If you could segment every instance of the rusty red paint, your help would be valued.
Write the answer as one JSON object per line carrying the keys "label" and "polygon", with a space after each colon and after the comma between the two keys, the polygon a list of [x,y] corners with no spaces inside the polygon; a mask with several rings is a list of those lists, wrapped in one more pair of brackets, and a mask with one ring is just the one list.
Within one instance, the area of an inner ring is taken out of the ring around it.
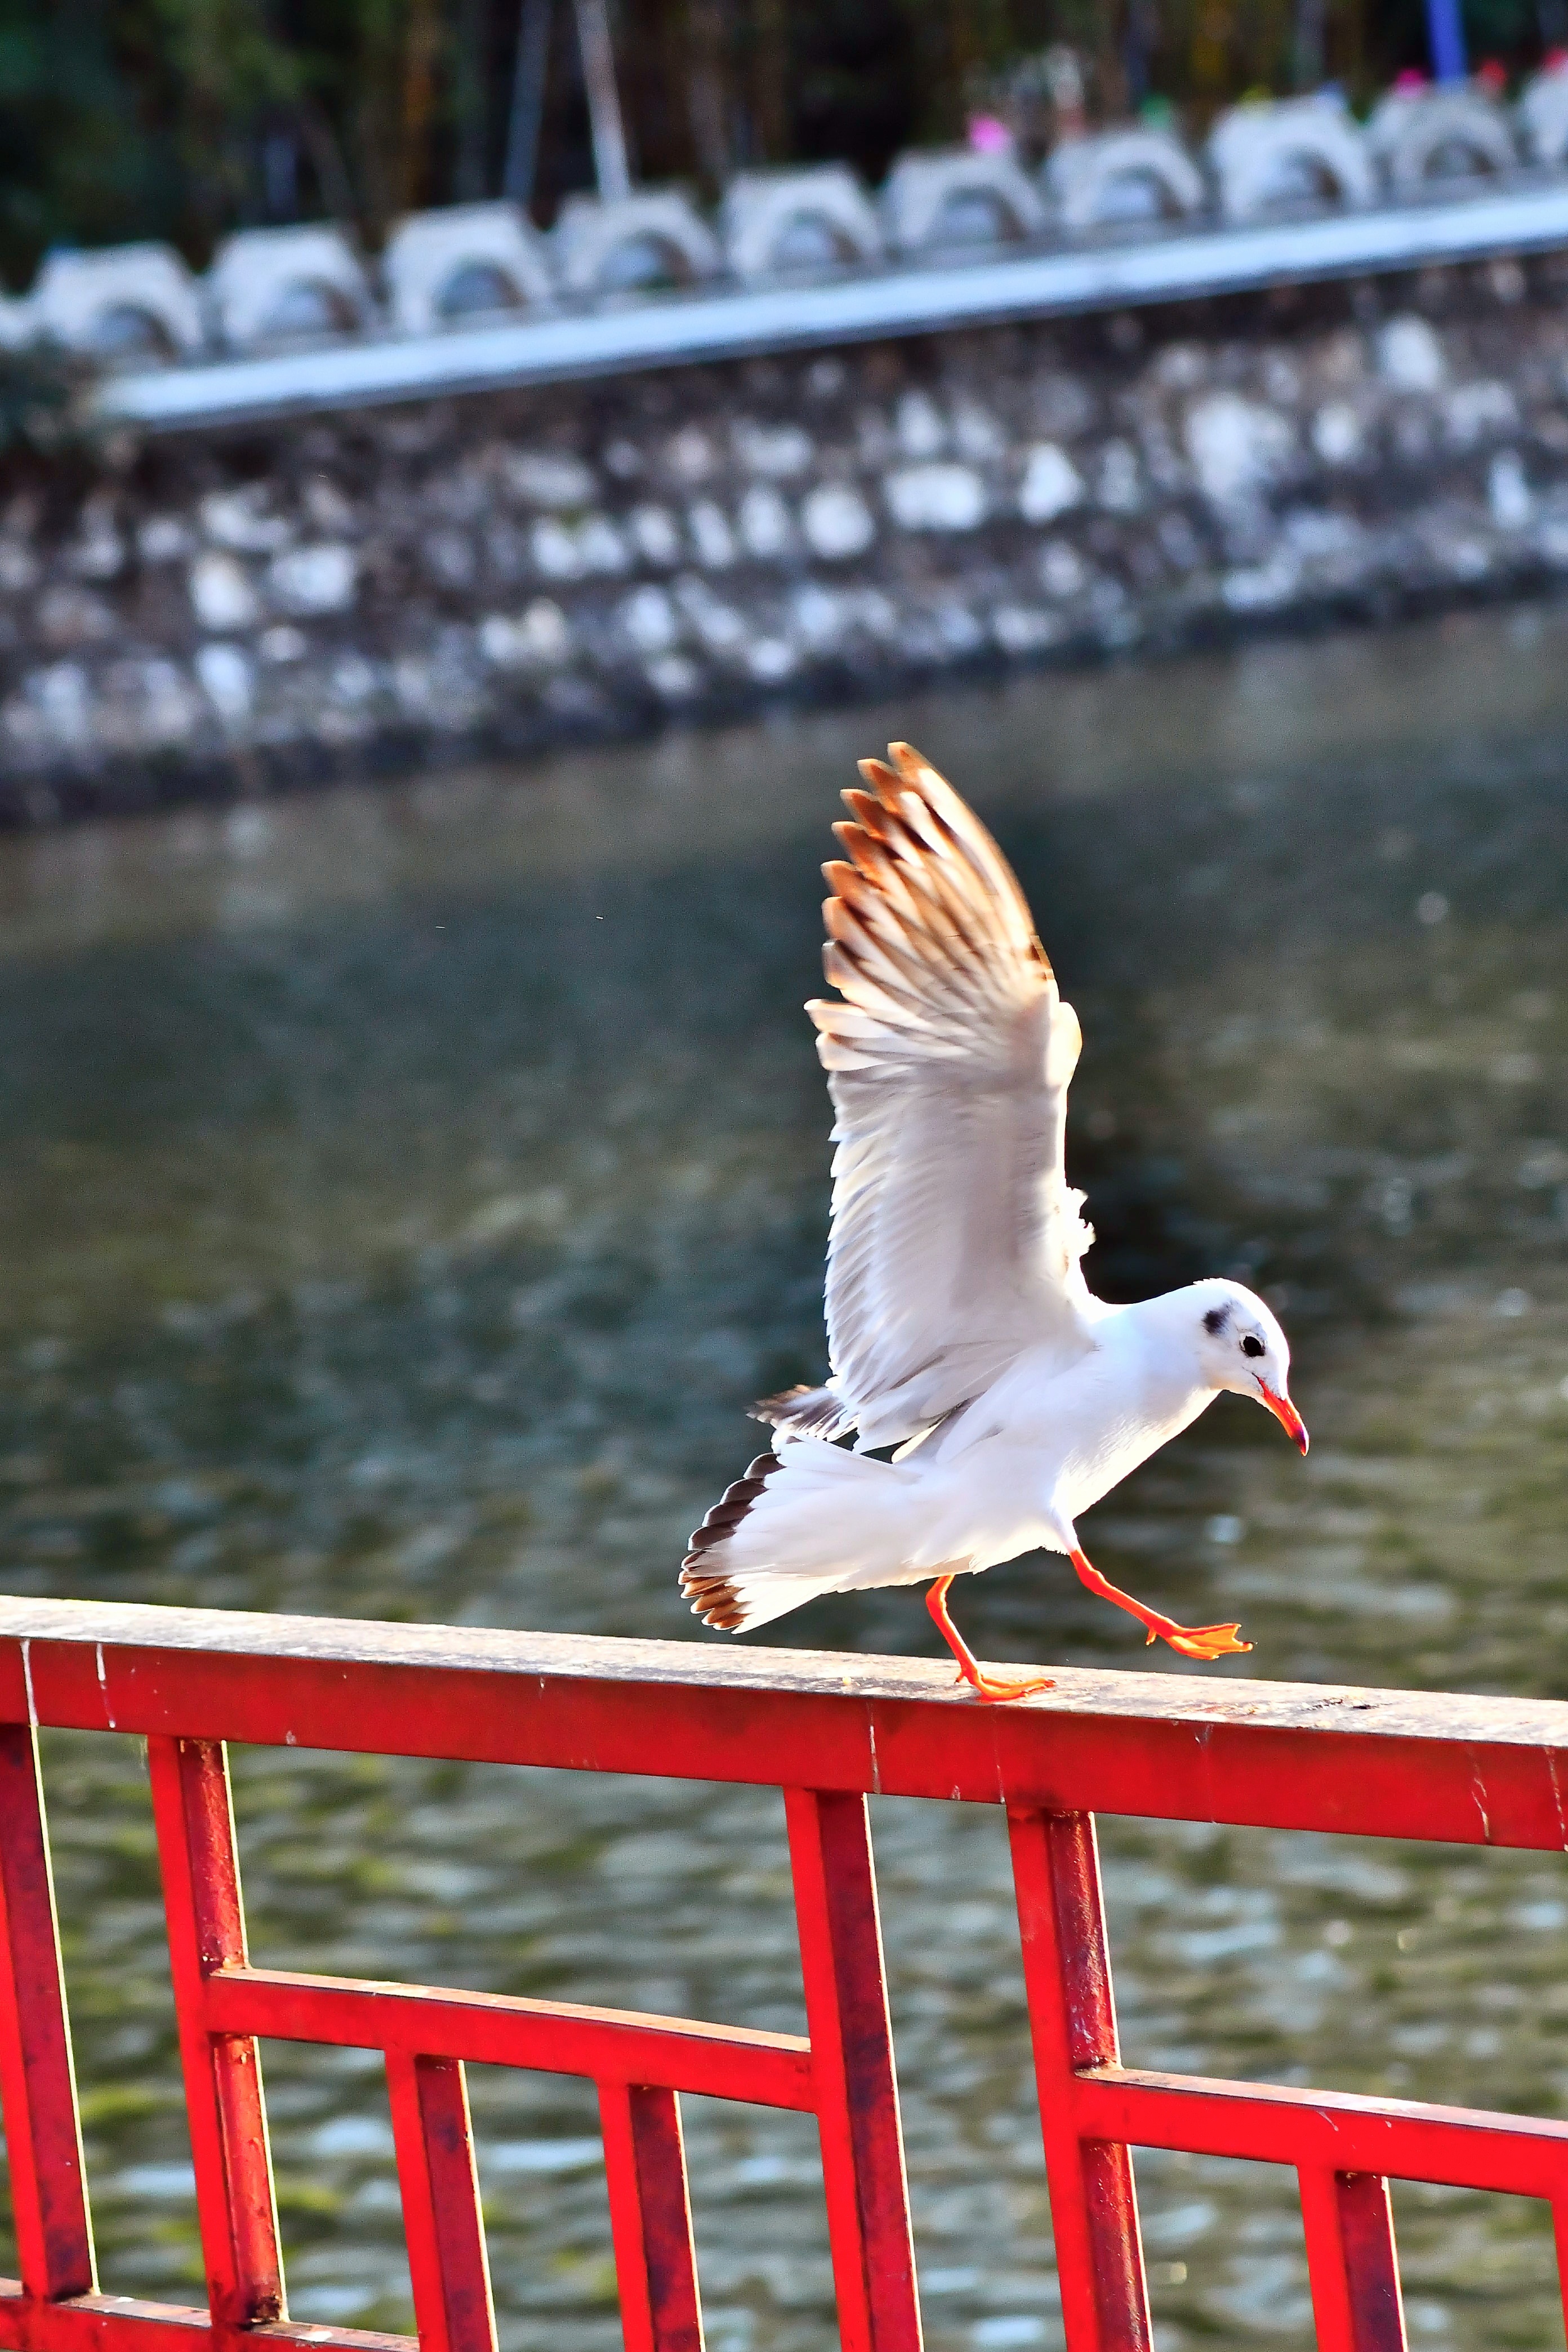
{"label": "rusty red paint", "polygon": [[[473,2062],[577,2074],[596,2084],[627,2352],[700,2352],[701,2328],[679,2100],[683,2090],[816,2115],[843,2352],[920,2352],[921,2327],[868,1808],[871,1791],[1006,1804],[1068,2352],[1149,2352],[1152,2336],[1130,2149],[1144,2145],[1289,2164],[1299,2178],[1318,2339],[1323,2352],[1400,2352],[1405,2341],[1387,2182],[1400,2177],[1548,2199],[1568,2262],[1568,2124],[1130,2069],[1121,2065],[1092,1817],[1100,1811],[1563,1849],[1568,1706],[1061,1671],[1049,1699],[1008,1710],[976,1708],[926,1664],[637,1643],[0,1601],[0,2077],[23,2279],[0,2282],[0,2352],[231,2352],[239,2339],[308,2352],[406,2352],[406,2340],[286,2321],[258,2037],[378,2049],[385,2058],[420,2345],[428,2352],[494,2352],[494,2323],[464,2067]],[[784,1790],[809,2038],[448,1989],[361,1982],[254,1967],[247,1955],[224,1739],[770,1783]],[[41,1724],[147,1737],[208,2290],[206,2312],[97,2294],[36,1739]]]}
{"label": "rusty red paint", "polygon": [[867,1803],[864,1796],[791,1788],[785,1803],[842,2352],[919,2352],[921,2331],[906,2179]]}
{"label": "rusty red paint", "polygon": [[605,2082],[599,2093],[607,2186],[626,2352],[703,2352],[691,2216],[678,2095],[668,2087]]}
{"label": "rusty red paint", "polygon": [[226,1756],[220,1745],[161,1736],[149,1741],[149,1768],[162,1874],[200,2228],[215,2330],[225,2336],[284,2313],[281,2258],[259,2061],[254,2032],[213,2032],[203,2012],[206,1982],[220,1969],[244,1966],[247,1952]]}
{"label": "rusty red paint", "polygon": [[0,2106],[5,2121],[16,2237],[25,2288],[34,2297],[48,2300],[93,2293],[97,2286],[36,1738],[26,1723],[0,1726]]}
{"label": "rusty red paint", "polygon": [[1405,2341],[1402,2297],[1395,2253],[1388,2180],[1380,2175],[1302,2163],[1299,2174],[1316,2330],[1321,2352],[1401,2352]]}
{"label": "rusty red paint", "polygon": [[495,2352],[496,2330],[463,2061],[397,2052],[386,2055],[388,2084],[413,2297],[420,2343],[426,2352]]}

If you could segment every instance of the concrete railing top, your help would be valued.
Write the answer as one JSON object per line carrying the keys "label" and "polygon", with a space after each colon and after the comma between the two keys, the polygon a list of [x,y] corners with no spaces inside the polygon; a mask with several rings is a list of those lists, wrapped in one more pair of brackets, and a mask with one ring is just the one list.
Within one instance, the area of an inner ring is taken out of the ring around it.
{"label": "concrete railing top", "polygon": [[245,232],[228,240],[201,279],[170,248],[147,245],[50,256],[27,296],[1,303],[0,342],[49,341],[105,364],[104,415],[155,430],[923,331],[952,325],[1242,289],[1281,278],[1357,274],[1568,241],[1568,71],[1540,75],[1512,118],[1479,90],[1398,92],[1362,128],[1331,96],[1246,106],[1221,116],[1198,160],[1170,135],[1124,129],[1059,145],[1033,180],[1016,163],[963,151],[900,158],[876,206],[842,165],[752,174],[735,184],[712,226],[679,191],[639,192],[616,201],[574,198],[548,236],[508,204],[457,206],[405,220],[374,270],[331,225]]}
{"label": "concrete railing top", "polygon": [[155,432],[205,428],[321,410],[338,410],[955,329],[1247,291],[1277,283],[1361,276],[1568,247],[1568,180],[1464,200],[1361,212],[1261,226],[1191,226],[1131,241],[849,275],[819,284],[695,289],[679,297],[529,317],[421,336],[363,341],[110,376],[100,388],[99,408],[108,421]]}

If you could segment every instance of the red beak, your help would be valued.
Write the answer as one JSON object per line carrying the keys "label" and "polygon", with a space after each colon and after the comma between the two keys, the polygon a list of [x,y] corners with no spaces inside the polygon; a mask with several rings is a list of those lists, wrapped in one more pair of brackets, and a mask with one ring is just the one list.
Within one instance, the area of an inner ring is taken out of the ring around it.
{"label": "red beak", "polygon": [[1258,1384],[1262,1400],[1295,1444],[1303,1456],[1308,1453],[1310,1441],[1308,1431],[1298,1412],[1287,1396],[1276,1393],[1259,1380]]}

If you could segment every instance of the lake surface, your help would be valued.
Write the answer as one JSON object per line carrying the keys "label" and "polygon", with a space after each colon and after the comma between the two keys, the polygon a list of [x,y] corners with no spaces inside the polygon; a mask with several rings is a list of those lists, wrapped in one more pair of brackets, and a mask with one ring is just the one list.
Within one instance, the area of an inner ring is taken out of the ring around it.
{"label": "lake surface", "polygon": [[[1314,1450],[1303,1465],[1268,1417],[1227,1398],[1085,1522],[1091,1555],[1112,1579],[1194,1622],[1240,1615],[1262,1675],[1568,1696],[1568,614],[1546,609],[979,690],[466,777],[0,844],[0,1590],[702,1639],[674,1583],[686,1532],[756,1447],[746,1401],[820,1370],[827,1110],[801,1000],[818,987],[818,862],[855,755],[908,734],[972,795],[1015,859],[1087,1038],[1070,1148],[1100,1235],[1089,1278],[1112,1297],[1236,1269],[1285,1317]],[[781,1808],[766,1792],[243,1752],[235,1768],[254,1949],[268,1961],[564,1996],[801,2030]],[[1105,1822],[1124,2044],[1134,2063],[1568,2114],[1568,1876],[1561,1858]],[[875,1817],[927,2321],[932,2352],[1060,2345],[1003,1825],[977,1810],[881,1802]],[[54,1735],[47,1759],[95,2208],[107,2290],[195,2301],[200,2279],[144,1773],[132,1743]],[[592,2097],[582,2085],[474,2071],[473,2093],[504,2343],[605,2352],[619,2341]],[[405,2327],[407,2291],[379,2061],[267,2048],[292,2309],[310,2319]],[[686,2103],[712,2352],[814,2352],[835,2339],[810,2122]],[[1311,2341],[1292,2179],[1268,2168],[1141,2157],[1161,2347]],[[1522,2200],[1396,2191],[1413,2342],[1439,2352],[1563,2345],[1546,2214]],[[1217,1672],[1140,1648],[1138,1628],[1037,1558],[959,1590],[959,1618],[983,1656]],[[919,1597],[892,1592],[817,1604],[763,1638],[871,1651],[935,1647]]]}

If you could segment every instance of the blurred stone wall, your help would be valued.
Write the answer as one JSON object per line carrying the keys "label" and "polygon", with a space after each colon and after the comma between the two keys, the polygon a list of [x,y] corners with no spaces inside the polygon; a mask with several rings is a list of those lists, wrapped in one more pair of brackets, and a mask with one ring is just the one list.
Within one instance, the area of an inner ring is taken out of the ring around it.
{"label": "blurred stone wall", "polygon": [[1568,568],[1568,255],[1228,300],[380,409],[111,451],[104,464],[10,472],[0,505],[0,819],[14,823],[519,750],[737,711],[769,700],[859,694],[987,665],[1101,657],[1324,615],[1378,619],[1423,602],[1546,585]]}

